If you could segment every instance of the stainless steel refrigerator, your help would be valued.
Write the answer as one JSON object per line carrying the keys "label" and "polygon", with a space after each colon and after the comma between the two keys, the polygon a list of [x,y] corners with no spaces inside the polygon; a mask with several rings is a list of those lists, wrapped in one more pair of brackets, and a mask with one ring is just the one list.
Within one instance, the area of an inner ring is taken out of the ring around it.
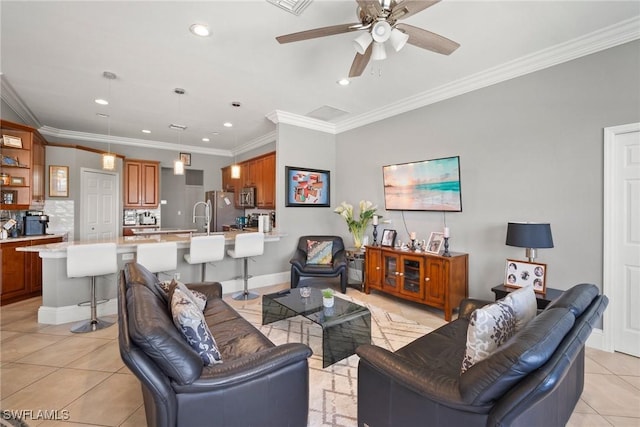
{"label": "stainless steel refrigerator", "polygon": [[213,232],[223,231],[223,226],[234,226],[236,223],[236,218],[244,215],[244,209],[236,209],[234,201],[234,193],[221,191],[207,191],[205,194],[205,201],[210,201],[212,209],[211,216],[210,231]]}

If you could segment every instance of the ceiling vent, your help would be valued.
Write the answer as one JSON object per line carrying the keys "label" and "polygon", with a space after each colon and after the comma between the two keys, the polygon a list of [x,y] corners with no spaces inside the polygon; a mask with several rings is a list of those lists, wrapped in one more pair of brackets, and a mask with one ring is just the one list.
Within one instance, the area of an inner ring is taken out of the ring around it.
{"label": "ceiling vent", "polygon": [[314,110],[305,116],[325,121],[331,121],[343,116],[349,114],[347,111],[341,110],[334,107],[329,106],[325,105]]}
{"label": "ceiling vent", "polygon": [[170,124],[169,127],[170,129],[175,130],[179,130],[183,131],[187,129],[187,127],[186,125],[174,124]]}
{"label": "ceiling vent", "polygon": [[295,15],[299,16],[313,0],[266,0],[270,3]]}

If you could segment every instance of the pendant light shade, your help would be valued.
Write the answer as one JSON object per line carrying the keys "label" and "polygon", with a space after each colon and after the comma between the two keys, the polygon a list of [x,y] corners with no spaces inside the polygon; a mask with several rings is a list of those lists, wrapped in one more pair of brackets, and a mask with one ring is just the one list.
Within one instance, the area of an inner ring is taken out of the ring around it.
{"label": "pendant light shade", "polygon": [[179,159],[174,161],[174,175],[184,175],[185,171],[184,166],[184,164],[182,160]]}
{"label": "pendant light shade", "polygon": [[391,27],[389,23],[385,21],[379,21],[374,24],[371,33],[372,37],[374,41],[378,42],[383,43],[388,40],[391,34]]}
{"label": "pendant light shade", "polygon": [[111,170],[109,171],[115,170],[115,166],[116,156],[109,152],[107,153],[103,153],[102,158],[102,169],[105,170]]}
{"label": "pendant light shade", "polygon": [[385,47],[383,43],[378,42],[374,41],[373,46],[373,48],[371,58],[373,60],[383,60],[387,58]]}
{"label": "pendant light shade", "polygon": [[367,31],[358,36],[353,42],[354,47],[359,54],[363,55],[373,40],[372,35]]}
{"label": "pendant light shade", "polygon": [[240,166],[236,164],[235,164],[231,166],[231,178],[234,179],[239,179],[241,174],[240,173]]}
{"label": "pendant light shade", "polygon": [[398,52],[403,48],[409,39],[409,35],[395,28],[391,32],[390,41],[395,51]]}

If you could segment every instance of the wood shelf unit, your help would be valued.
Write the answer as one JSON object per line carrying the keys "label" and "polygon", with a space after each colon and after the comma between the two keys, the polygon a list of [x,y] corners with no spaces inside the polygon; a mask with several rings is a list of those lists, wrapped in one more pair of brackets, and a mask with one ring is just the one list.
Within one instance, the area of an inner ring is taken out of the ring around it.
{"label": "wood shelf unit", "polygon": [[454,310],[464,298],[468,297],[468,254],[460,253],[452,253],[451,258],[427,253],[398,250],[388,247],[366,246],[366,271],[365,290],[367,294],[373,289],[443,310],[445,320],[450,321]]}

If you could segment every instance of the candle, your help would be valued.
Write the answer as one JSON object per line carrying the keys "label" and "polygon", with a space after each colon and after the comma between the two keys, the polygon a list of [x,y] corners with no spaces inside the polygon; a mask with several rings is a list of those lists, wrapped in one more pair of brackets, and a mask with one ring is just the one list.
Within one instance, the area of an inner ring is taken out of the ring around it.
{"label": "candle", "polygon": [[449,227],[444,227],[444,237],[449,238],[450,236],[450,232]]}
{"label": "candle", "polygon": [[416,234],[415,232],[411,232],[410,234],[410,238],[411,240],[415,240],[416,238]]}
{"label": "candle", "polygon": [[373,225],[378,225],[378,217],[379,216],[375,215],[373,217]]}

